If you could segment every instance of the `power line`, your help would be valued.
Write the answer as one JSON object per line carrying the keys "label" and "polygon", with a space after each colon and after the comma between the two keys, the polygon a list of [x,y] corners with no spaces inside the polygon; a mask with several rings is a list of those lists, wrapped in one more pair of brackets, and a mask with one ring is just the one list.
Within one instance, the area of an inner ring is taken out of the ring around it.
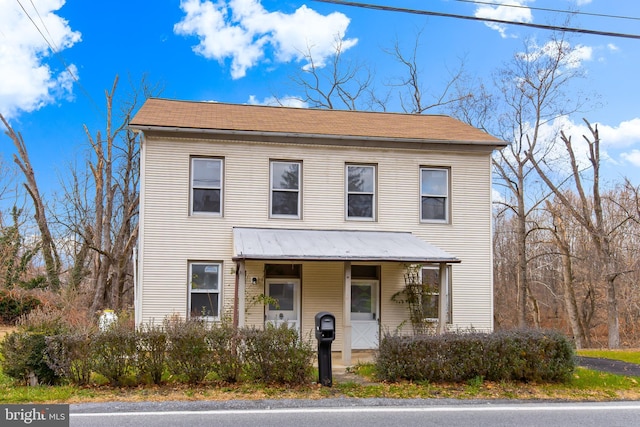
{"label": "power line", "polygon": [[56,57],[62,64],[65,69],[69,74],[80,89],[101,116],[105,117],[104,113],[93,99],[67,64],[62,55],[54,46],[55,44],[52,37],[42,19],[35,5],[31,0],[31,3],[47,33],[51,38],[50,42],[23,5],[20,0],[16,0],[22,10],[34,26]]}
{"label": "power line", "polygon": [[613,37],[635,39],[640,39],[640,35],[593,30],[577,28],[548,25],[502,20],[487,18],[437,12],[388,6],[354,2],[339,0],[314,0],[314,1],[376,10],[414,14],[432,16],[444,17],[469,20],[476,21],[489,22],[501,24],[522,26],[547,30],[578,33]]}
{"label": "power line", "polygon": [[610,15],[606,14],[585,12],[579,11],[563,10],[547,8],[534,7],[530,6],[509,4],[489,2],[476,0],[454,0],[454,1],[466,3],[487,5],[505,7],[515,8],[519,8],[549,12],[569,14],[590,16],[610,18],[619,19],[636,20],[640,20],[640,17],[636,17],[617,15]]}
{"label": "power line", "polygon": [[[40,22],[47,33],[55,49],[57,51],[57,47],[53,38],[39,12],[33,1],[34,0],[30,0],[31,4],[37,15],[40,21]],[[20,3],[19,0],[18,3]]]}

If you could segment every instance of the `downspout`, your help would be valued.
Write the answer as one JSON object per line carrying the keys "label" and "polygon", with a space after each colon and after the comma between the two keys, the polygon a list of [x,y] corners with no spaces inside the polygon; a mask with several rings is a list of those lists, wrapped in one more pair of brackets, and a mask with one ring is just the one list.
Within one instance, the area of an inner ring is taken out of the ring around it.
{"label": "downspout", "polygon": [[134,296],[134,315],[135,325],[138,326],[140,325],[141,321],[140,298],[138,286],[138,250],[137,246],[134,246],[132,254],[133,270]]}
{"label": "downspout", "polygon": [[237,330],[239,326],[239,312],[238,308],[239,302],[239,285],[240,261],[236,262],[235,277],[234,295],[233,314],[233,330]]}

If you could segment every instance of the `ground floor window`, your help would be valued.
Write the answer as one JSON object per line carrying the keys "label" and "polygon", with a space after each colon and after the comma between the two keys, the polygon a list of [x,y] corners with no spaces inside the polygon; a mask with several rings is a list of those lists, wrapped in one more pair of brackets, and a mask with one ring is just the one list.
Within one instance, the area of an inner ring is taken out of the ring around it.
{"label": "ground floor window", "polygon": [[445,268],[445,282],[447,285],[447,289],[442,289],[441,286],[440,270],[438,265],[431,265],[427,264],[421,269],[421,273],[423,292],[421,296],[422,300],[422,310],[425,320],[437,322],[440,314],[440,302],[441,298],[446,298],[447,309],[446,318],[446,323],[451,323],[451,304],[450,267]]}
{"label": "ground floor window", "polygon": [[189,313],[191,317],[200,317],[209,320],[217,320],[220,316],[221,276],[222,268],[221,263],[209,262],[191,262],[189,265]]}

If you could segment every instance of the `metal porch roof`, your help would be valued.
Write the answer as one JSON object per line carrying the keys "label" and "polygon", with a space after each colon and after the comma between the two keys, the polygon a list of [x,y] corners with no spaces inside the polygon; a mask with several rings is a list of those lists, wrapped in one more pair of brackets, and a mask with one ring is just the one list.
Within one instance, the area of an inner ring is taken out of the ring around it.
{"label": "metal porch roof", "polygon": [[234,227],[234,260],[299,260],[334,261],[384,261],[438,263],[460,263],[459,259],[435,246],[422,240],[408,232],[322,230],[278,229]]}

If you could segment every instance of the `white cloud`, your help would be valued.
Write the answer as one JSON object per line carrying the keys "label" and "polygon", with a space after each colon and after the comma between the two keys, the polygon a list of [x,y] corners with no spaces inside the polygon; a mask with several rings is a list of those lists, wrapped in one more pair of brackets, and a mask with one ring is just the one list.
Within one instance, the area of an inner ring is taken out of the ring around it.
{"label": "white cloud", "polygon": [[640,118],[635,118],[630,120],[621,122],[618,126],[610,126],[602,124],[598,124],[599,135],[603,145],[610,147],[622,148],[634,145],[640,145]]}
{"label": "white cloud", "polygon": [[[571,141],[573,150],[578,164],[581,169],[585,168],[589,165],[588,156],[588,145],[583,136],[587,136],[591,140],[592,138],[591,133],[585,123],[581,121],[577,123],[566,117],[562,117],[553,121],[542,125],[539,130],[539,142],[541,146],[541,151],[547,152],[545,157],[548,164],[552,164],[555,170],[568,175],[571,171],[568,154],[565,145],[561,139],[561,130]],[[603,146],[601,148],[601,158],[608,158]]]}
{"label": "white cloud", "polygon": [[616,45],[612,43],[608,43],[607,46],[607,47],[609,50],[614,52],[619,50],[619,47]]}
{"label": "white cloud", "polygon": [[[566,149],[559,136],[559,130],[564,131],[565,135],[571,139],[578,163],[583,168],[588,167],[588,146],[584,137],[593,141],[593,137],[587,126],[583,121],[575,122],[567,118],[561,118],[541,127],[539,138],[544,148],[549,149],[548,162],[553,164],[555,169],[566,173],[570,173]],[[600,142],[600,154],[603,165],[619,166],[626,163],[640,166],[640,149],[634,148],[640,146],[640,117],[621,122],[618,126],[599,123],[591,123],[592,128],[597,126]],[[628,152],[620,151],[626,148],[633,148]]]}
{"label": "white cloud", "polygon": [[346,39],[345,34],[350,21],[344,14],[336,12],[326,15],[322,15],[304,5],[291,14],[267,11],[258,0],[234,0],[213,2],[209,0],[182,0],[180,6],[186,16],[174,26],[174,32],[179,35],[199,37],[199,44],[193,48],[196,53],[210,59],[214,59],[222,63],[226,60],[231,60],[231,77],[237,79],[245,76],[248,69],[263,61],[268,63],[271,59],[265,57],[268,52],[273,52],[274,60],[280,62],[306,62],[306,54],[311,53],[316,66],[322,67],[335,50],[336,42],[341,44],[342,52],[357,44],[357,39]]}
{"label": "white cloud", "polygon": [[[66,20],[55,14],[64,4],[65,0],[35,0],[21,3],[33,20],[32,22],[17,2],[9,0],[0,0],[0,41],[0,77],[0,112],[8,118],[15,117],[21,112],[31,112],[71,94],[73,83],[73,78],[59,61],[54,69],[47,61],[53,56],[50,46],[42,36],[45,35],[55,50],[61,51],[72,46],[81,39],[81,34],[71,29]],[[77,77],[77,71],[75,65],[69,65],[68,69]],[[40,33],[34,24],[39,26]]]}
{"label": "white cloud", "polygon": [[627,162],[633,165],[633,166],[640,167],[640,149],[634,149],[629,152],[621,154],[621,158]]}
{"label": "white cloud", "polygon": [[521,58],[530,62],[534,62],[539,60],[544,57],[553,59],[559,56],[559,52],[563,52],[561,58],[560,66],[569,69],[573,69],[581,67],[584,61],[588,61],[593,59],[593,47],[581,45],[571,46],[567,41],[549,41],[542,46],[538,46],[534,40],[529,44],[527,52],[521,52],[516,55]]}
{"label": "white cloud", "polygon": [[494,208],[499,206],[499,204],[501,204],[506,203],[506,199],[504,195],[496,188],[492,186],[492,201],[494,205]]}
{"label": "white cloud", "polygon": [[[529,23],[533,21],[531,9],[525,7],[528,0],[499,0],[495,2],[501,4],[497,6],[483,5],[477,6],[474,16],[478,18],[483,18],[507,21],[511,21]],[[484,24],[493,29],[498,31],[503,38],[508,37],[506,30],[508,25],[496,23],[487,22]],[[511,6],[518,6],[516,7],[509,7]]]}
{"label": "white cloud", "polygon": [[252,105],[280,106],[300,108],[308,108],[308,104],[304,101],[298,97],[292,96],[285,96],[281,98],[272,97],[268,97],[260,101],[252,94],[249,98],[248,103]]}
{"label": "white cloud", "polygon": [[591,0],[576,0],[576,4],[577,6],[581,6],[589,4],[593,1]]}
{"label": "white cloud", "polygon": [[573,49],[567,58],[566,62],[567,68],[577,68],[581,66],[583,61],[589,61],[593,59],[593,48],[589,46],[577,45]]}

